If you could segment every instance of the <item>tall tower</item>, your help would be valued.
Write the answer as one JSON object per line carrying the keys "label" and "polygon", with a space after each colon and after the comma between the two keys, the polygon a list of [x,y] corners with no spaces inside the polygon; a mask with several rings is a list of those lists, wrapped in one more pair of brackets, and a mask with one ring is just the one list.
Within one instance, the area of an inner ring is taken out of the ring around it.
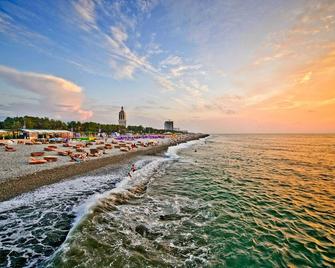
{"label": "tall tower", "polygon": [[126,127],[126,112],[125,114],[124,110],[122,105],[121,110],[119,113],[119,125],[122,126]]}

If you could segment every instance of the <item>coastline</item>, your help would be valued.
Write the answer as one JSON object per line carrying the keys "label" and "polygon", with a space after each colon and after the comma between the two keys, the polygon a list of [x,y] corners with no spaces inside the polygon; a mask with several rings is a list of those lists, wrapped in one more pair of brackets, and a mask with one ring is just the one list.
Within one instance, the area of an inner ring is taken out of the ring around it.
{"label": "coastline", "polygon": [[117,165],[126,163],[137,156],[155,154],[162,152],[168,149],[168,147],[182,143],[207,137],[209,134],[191,134],[181,140],[144,149],[106,157],[102,158],[91,159],[87,161],[70,165],[65,164],[54,168],[41,170],[36,172],[27,174],[17,177],[10,177],[0,181],[0,202],[10,199],[23,193],[31,191],[43,186],[48,185],[83,174],[110,165]]}

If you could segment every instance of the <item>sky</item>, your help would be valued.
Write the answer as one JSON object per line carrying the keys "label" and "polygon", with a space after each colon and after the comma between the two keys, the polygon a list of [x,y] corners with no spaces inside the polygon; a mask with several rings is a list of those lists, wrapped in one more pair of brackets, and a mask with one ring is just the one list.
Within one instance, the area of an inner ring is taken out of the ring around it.
{"label": "sky", "polygon": [[127,124],[163,128],[163,122],[168,119],[174,120],[176,127],[196,132],[217,133],[312,133],[335,132],[335,1],[311,0],[230,0],[161,0],[57,0],[0,0],[0,120],[8,116],[45,116],[66,121],[77,120],[116,124],[120,107],[124,105],[127,116]]}

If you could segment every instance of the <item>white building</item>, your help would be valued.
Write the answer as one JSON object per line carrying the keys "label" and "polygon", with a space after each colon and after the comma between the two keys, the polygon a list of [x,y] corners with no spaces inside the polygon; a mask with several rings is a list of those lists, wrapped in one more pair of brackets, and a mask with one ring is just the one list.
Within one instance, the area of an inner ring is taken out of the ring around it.
{"label": "white building", "polygon": [[121,110],[119,113],[119,125],[122,126],[126,127],[126,112],[125,114],[124,110],[122,105]]}

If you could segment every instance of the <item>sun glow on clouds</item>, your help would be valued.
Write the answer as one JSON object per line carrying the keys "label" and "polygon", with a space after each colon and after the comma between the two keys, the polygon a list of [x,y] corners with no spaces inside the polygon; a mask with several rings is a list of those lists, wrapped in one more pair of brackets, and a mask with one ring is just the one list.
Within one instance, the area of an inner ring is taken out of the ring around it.
{"label": "sun glow on clouds", "polygon": [[70,113],[76,118],[83,120],[90,118],[93,114],[93,112],[82,108],[84,97],[81,87],[73,83],[62,78],[44,74],[25,72],[21,72],[14,69],[3,66],[0,66],[0,77],[4,79],[8,84],[17,88],[35,93],[39,96],[39,107],[36,107],[37,109],[42,108],[43,110],[53,112],[60,116]]}
{"label": "sun glow on clouds", "polygon": [[[153,122],[153,126],[160,127],[156,122],[169,118],[174,119],[181,128],[210,132],[254,132],[335,131],[335,69],[335,2],[325,0],[279,1],[266,1],[261,4],[251,1],[172,1],[144,0],[124,1],[78,0],[70,2],[56,1],[51,9],[37,0],[35,5],[24,3],[25,7],[4,1],[0,5],[0,41],[14,40],[26,48],[43,53],[49,63],[55,60],[65,62],[73,72],[68,73],[55,69],[57,76],[17,71],[22,69],[29,70],[31,66],[27,62],[22,66],[0,61],[0,64],[13,66],[17,69],[1,66],[0,77],[9,85],[38,94],[40,110],[63,116],[72,112],[74,118],[98,120],[106,120],[107,108],[102,110],[96,107],[111,107],[114,112],[121,105],[126,106],[131,118],[137,118],[131,123]],[[69,77],[85,87],[85,93],[91,96],[86,99],[82,87],[60,77]],[[45,28],[31,26],[46,23],[54,15],[56,20]],[[46,18],[36,21],[36,14],[45,14]],[[36,11],[38,4],[42,10]],[[164,109],[160,100],[164,100]]]}
{"label": "sun glow on clouds", "polygon": [[[301,132],[326,132],[331,131],[335,123],[335,49],[316,59],[311,63],[301,67],[290,73],[283,73],[272,83],[280,83],[284,86],[274,95],[244,109],[241,114],[247,117],[257,118],[262,128],[271,131],[272,128],[277,127],[279,131],[285,132],[288,129],[294,129]],[[283,83],[282,79],[287,79],[288,83]]]}
{"label": "sun glow on clouds", "polygon": [[311,81],[311,78],[312,72],[309,72],[305,74],[300,81],[300,83],[307,83],[310,79]]}

